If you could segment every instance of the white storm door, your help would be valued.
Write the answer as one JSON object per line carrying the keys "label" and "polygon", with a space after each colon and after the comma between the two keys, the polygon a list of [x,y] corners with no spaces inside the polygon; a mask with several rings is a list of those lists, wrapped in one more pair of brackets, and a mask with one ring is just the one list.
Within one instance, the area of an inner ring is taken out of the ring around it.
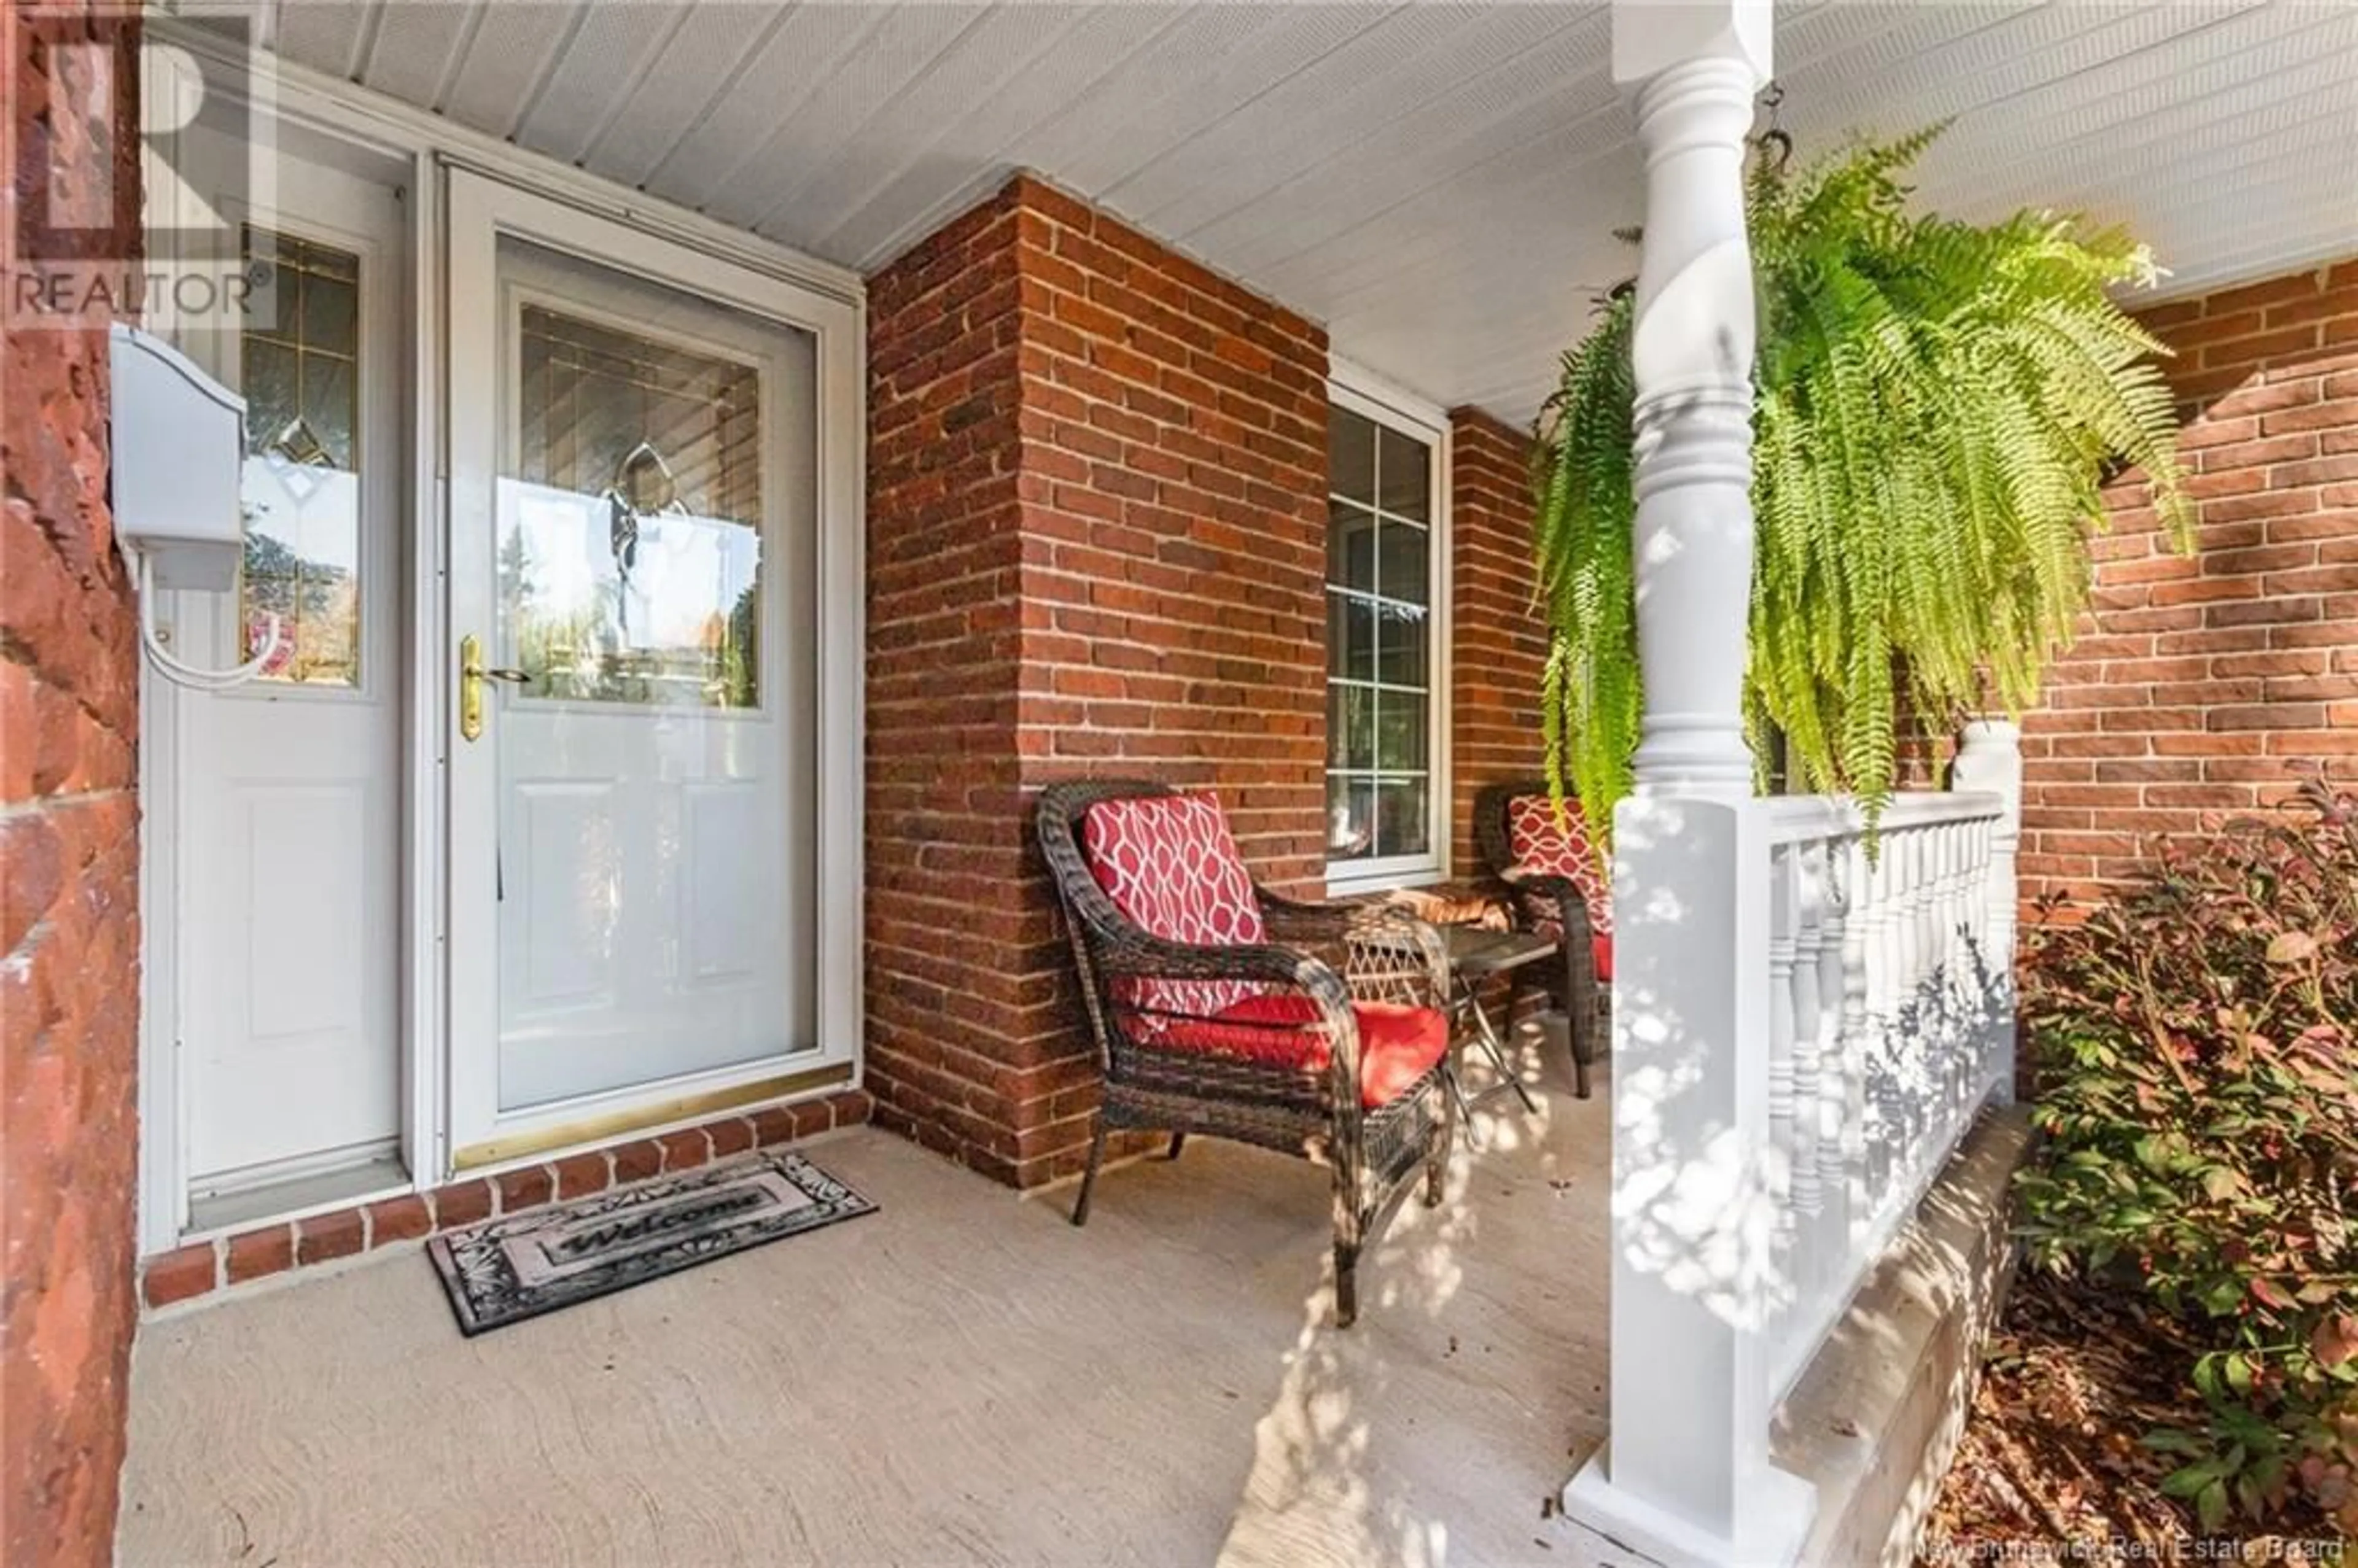
{"label": "white storm door", "polygon": [[[457,1152],[759,1078],[820,1060],[818,396],[816,335],[773,300],[781,286],[644,232],[457,169],[450,174],[450,643],[452,1136]],[[471,638],[481,675],[464,667]]]}
{"label": "white storm door", "polygon": [[406,658],[400,353],[405,319],[404,218],[392,187],[285,152],[276,171],[278,211],[238,210],[256,294],[242,330],[201,335],[190,347],[247,398],[246,544],[236,594],[181,594],[170,609],[177,653],[199,665],[231,667],[263,651],[275,621],[280,634],[261,678],[219,693],[158,686],[177,704],[177,942],[189,1177],[200,1196],[391,1155],[402,1129],[403,803]]}

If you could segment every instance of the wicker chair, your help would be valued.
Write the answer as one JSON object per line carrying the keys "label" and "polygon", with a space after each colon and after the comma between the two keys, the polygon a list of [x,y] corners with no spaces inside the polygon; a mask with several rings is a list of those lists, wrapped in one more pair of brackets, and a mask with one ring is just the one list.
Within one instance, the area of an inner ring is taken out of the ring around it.
{"label": "wicker chair", "polygon": [[1549,992],[1567,1015],[1578,1098],[1591,1097],[1590,1072],[1601,1032],[1599,1015],[1607,1003],[1611,973],[1611,914],[1609,887],[1593,852],[1576,802],[1566,802],[1564,816],[1556,816],[1549,785],[1545,780],[1525,779],[1488,785],[1478,791],[1473,816],[1476,849],[1489,873],[1510,888],[1520,925],[1561,938],[1564,965],[1547,976]]}
{"label": "wicker chair", "polygon": [[[1084,780],[1050,785],[1037,802],[1037,832],[1066,917],[1080,988],[1103,1078],[1103,1095],[1072,1223],[1084,1225],[1109,1132],[1118,1128],[1170,1131],[1173,1159],[1190,1132],[1226,1138],[1327,1164],[1332,1172],[1336,1323],[1347,1327],[1356,1318],[1356,1262],[1421,1173],[1427,1205],[1438,1204],[1455,1123],[1444,1080],[1447,1049],[1445,950],[1432,927],[1381,908],[1294,903],[1252,883],[1212,799],[1141,780]],[[1228,889],[1217,919],[1230,939],[1185,940],[1173,924],[1170,897],[1202,903],[1213,881]],[[1175,822],[1195,834],[1182,857],[1159,843],[1148,857],[1108,835],[1170,831]]]}

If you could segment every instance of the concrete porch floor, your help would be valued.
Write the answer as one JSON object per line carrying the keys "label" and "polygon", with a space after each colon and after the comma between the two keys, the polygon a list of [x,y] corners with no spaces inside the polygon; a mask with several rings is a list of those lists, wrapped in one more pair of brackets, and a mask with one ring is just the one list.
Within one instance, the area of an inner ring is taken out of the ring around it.
{"label": "concrete porch floor", "polygon": [[1541,1108],[1531,1116],[1503,1096],[1480,1116],[1487,1147],[1458,1155],[1444,1207],[1407,1206],[1361,1269],[1361,1319],[1346,1333],[1328,1325],[1326,1174],[1320,1168],[1211,1141],[1107,1173],[1087,1229],[1066,1224],[1070,1189],[1024,1200],[890,1135],[861,1130],[814,1146],[815,1159],[880,1203],[882,1212],[471,1340],[460,1338],[427,1261],[414,1251],[145,1326],[137,1343],[119,1559],[130,1568],[168,1564],[557,1563],[1484,1564],[1595,1562],[1579,1532],[1541,1510],[1605,1423],[1606,1098],[1574,1099],[1566,1064],[1540,1065]]}

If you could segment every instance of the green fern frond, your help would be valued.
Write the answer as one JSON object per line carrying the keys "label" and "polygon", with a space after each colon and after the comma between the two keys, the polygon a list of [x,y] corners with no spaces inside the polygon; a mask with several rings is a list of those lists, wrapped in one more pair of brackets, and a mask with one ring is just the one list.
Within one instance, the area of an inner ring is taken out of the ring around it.
{"label": "green fern frond", "polygon": [[[1896,784],[1898,716],[1934,725],[1994,702],[2016,713],[2034,701],[2050,655],[2071,636],[2090,590],[2089,535],[2104,526],[2101,479],[2117,462],[2141,470],[2157,512],[2182,549],[2190,546],[2193,522],[2169,392],[2154,361],[2167,351],[2113,302],[2112,290],[2152,284],[2152,255],[2124,232],[2030,210],[1985,226],[1908,212],[1907,173],[1943,128],[1936,125],[1886,143],[1861,143],[1792,173],[1758,158],[1746,176],[1748,229],[1759,296],[1753,498],[1757,524],[1745,721],[1757,748],[1772,730],[1782,738],[1790,782],[1813,790],[1848,789],[1877,812]],[[1568,351],[1536,431],[1534,542],[1552,636],[1541,689],[1549,771],[1559,791],[1576,794],[1601,843],[1629,782],[1643,703],[1636,639],[1630,298],[1607,301],[1592,333]]]}

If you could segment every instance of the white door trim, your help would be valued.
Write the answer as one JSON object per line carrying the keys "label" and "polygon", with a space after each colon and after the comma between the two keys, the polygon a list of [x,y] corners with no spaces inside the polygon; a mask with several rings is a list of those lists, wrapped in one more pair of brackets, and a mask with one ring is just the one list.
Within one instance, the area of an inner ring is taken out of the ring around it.
{"label": "white door trim", "polygon": [[[172,794],[178,752],[176,702],[142,659],[138,672],[140,721],[137,751],[139,812],[140,992],[137,1092],[138,1112],[137,1249],[143,1256],[175,1247],[187,1225],[189,1199],[184,1123],[189,1104],[181,1090],[176,1034],[178,956],[173,935],[146,912],[178,907],[177,857],[169,824],[154,808]],[[169,55],[143,49],[141,92],[146,104],[164,107],[156,115],[158,124],[183,124],[197,112],[202,89]],[[178,183],[143,178],[147,228],[169,232],[181,226],[185,213],[165,210],[171,193],[194,196]],[[169,336],[173,327],[168,292],[160,311],[151,311],[147,329]],[[150,239],[150,258],[167,265],[178,258]],[[156,160],[162,149],[150,146],[142,158]]]}
{"label": "white door trim", "polygon": [[[506,337],[497,266],[500,241],[514,237],[808,333],[814,341],[816,390],[817,919],[817,1051],[508,1113],[497,1110],[496,1044],[476,1021],[496,1017],[496,944],[463,935],[459,912],[492,906],[491,874],[498,854],[489,811],[460,809],[458,769],[446,769],[449,906],[454,940],[448,946],[449,1141],[459,1152],[530,1141],[548,1130],[711,1093],[791,1071],[840,1065],[856,1074],[860,1057],[861,705],[864,657],[861,383],[862,314],[859,307],[459,165],[444,179],[449,388],[498,387]],[[448,540],[492,537],[498,421],[459,420],[455,398],[446,402]],[[438,682],[451,686],[458,636],[471,632],[489,639],[495,622],[486,578],[455,571],[447,578],[449,614]],[[462,744],[452,719],[445,722],[441,743],[454,754]]]}
{"label": "white door trim", "polygon": [[[864,1075],[860,949],[863,902],[865,286],[859,275],[446,120],[364,88],[233,43],[216,32],[159,15],[147,20],[148,38],[244,70],[258,111],[409,167],[407,399],[413,460],[406,503],[413,524],[407,813],[404,848],[412,959],[406,983],[404,1153],[416,1190],[438,1186],[451,1173],[448,967],[447,739],[451,730],[447,590],[448,470],[443,342],[449,299],[441,268],[448,222],[442,171],[461,168],[541,193],[797,288],[833,311],[818,360],[822,597],[833,611],[819,645],[821,845],[824,849],[818,974],[827,997],[826,1042],[849,1054],[854,1087]],[[152,918],[143,921],[138,1248],[144,1256],[178,1247],[187,1230],[189,1192],[182,1087],[169,1009],[151,1004],[178,982],[171,940]],[[144,674],[140,787],[143,802],[157,801],[177,759],[169,702],[151,701]],[[146,912],[171,907],[177,895],[170,871],[150,851],[151,826],[143,816],[140,901]]]}
{"label": "white door trim", "polygon": [[409,770],[404,860],[408,872],[407,910],[411,960],[407,975],[410,1050],[406,1060],[403,1146],[414,1184],[420,1191],[439,1184],[449,1171],[450,1144],[446,1113],[449,1057],[445,713],[449,706],[440,652],[448,643],[446,489],[441,418],[446,359],[439,351],[447,312],[439,263],[443,195],[428,153],[412,153],[416,177],[411,185],[412,373],[410,409],[413,524],[409,709],[405,752]]}

